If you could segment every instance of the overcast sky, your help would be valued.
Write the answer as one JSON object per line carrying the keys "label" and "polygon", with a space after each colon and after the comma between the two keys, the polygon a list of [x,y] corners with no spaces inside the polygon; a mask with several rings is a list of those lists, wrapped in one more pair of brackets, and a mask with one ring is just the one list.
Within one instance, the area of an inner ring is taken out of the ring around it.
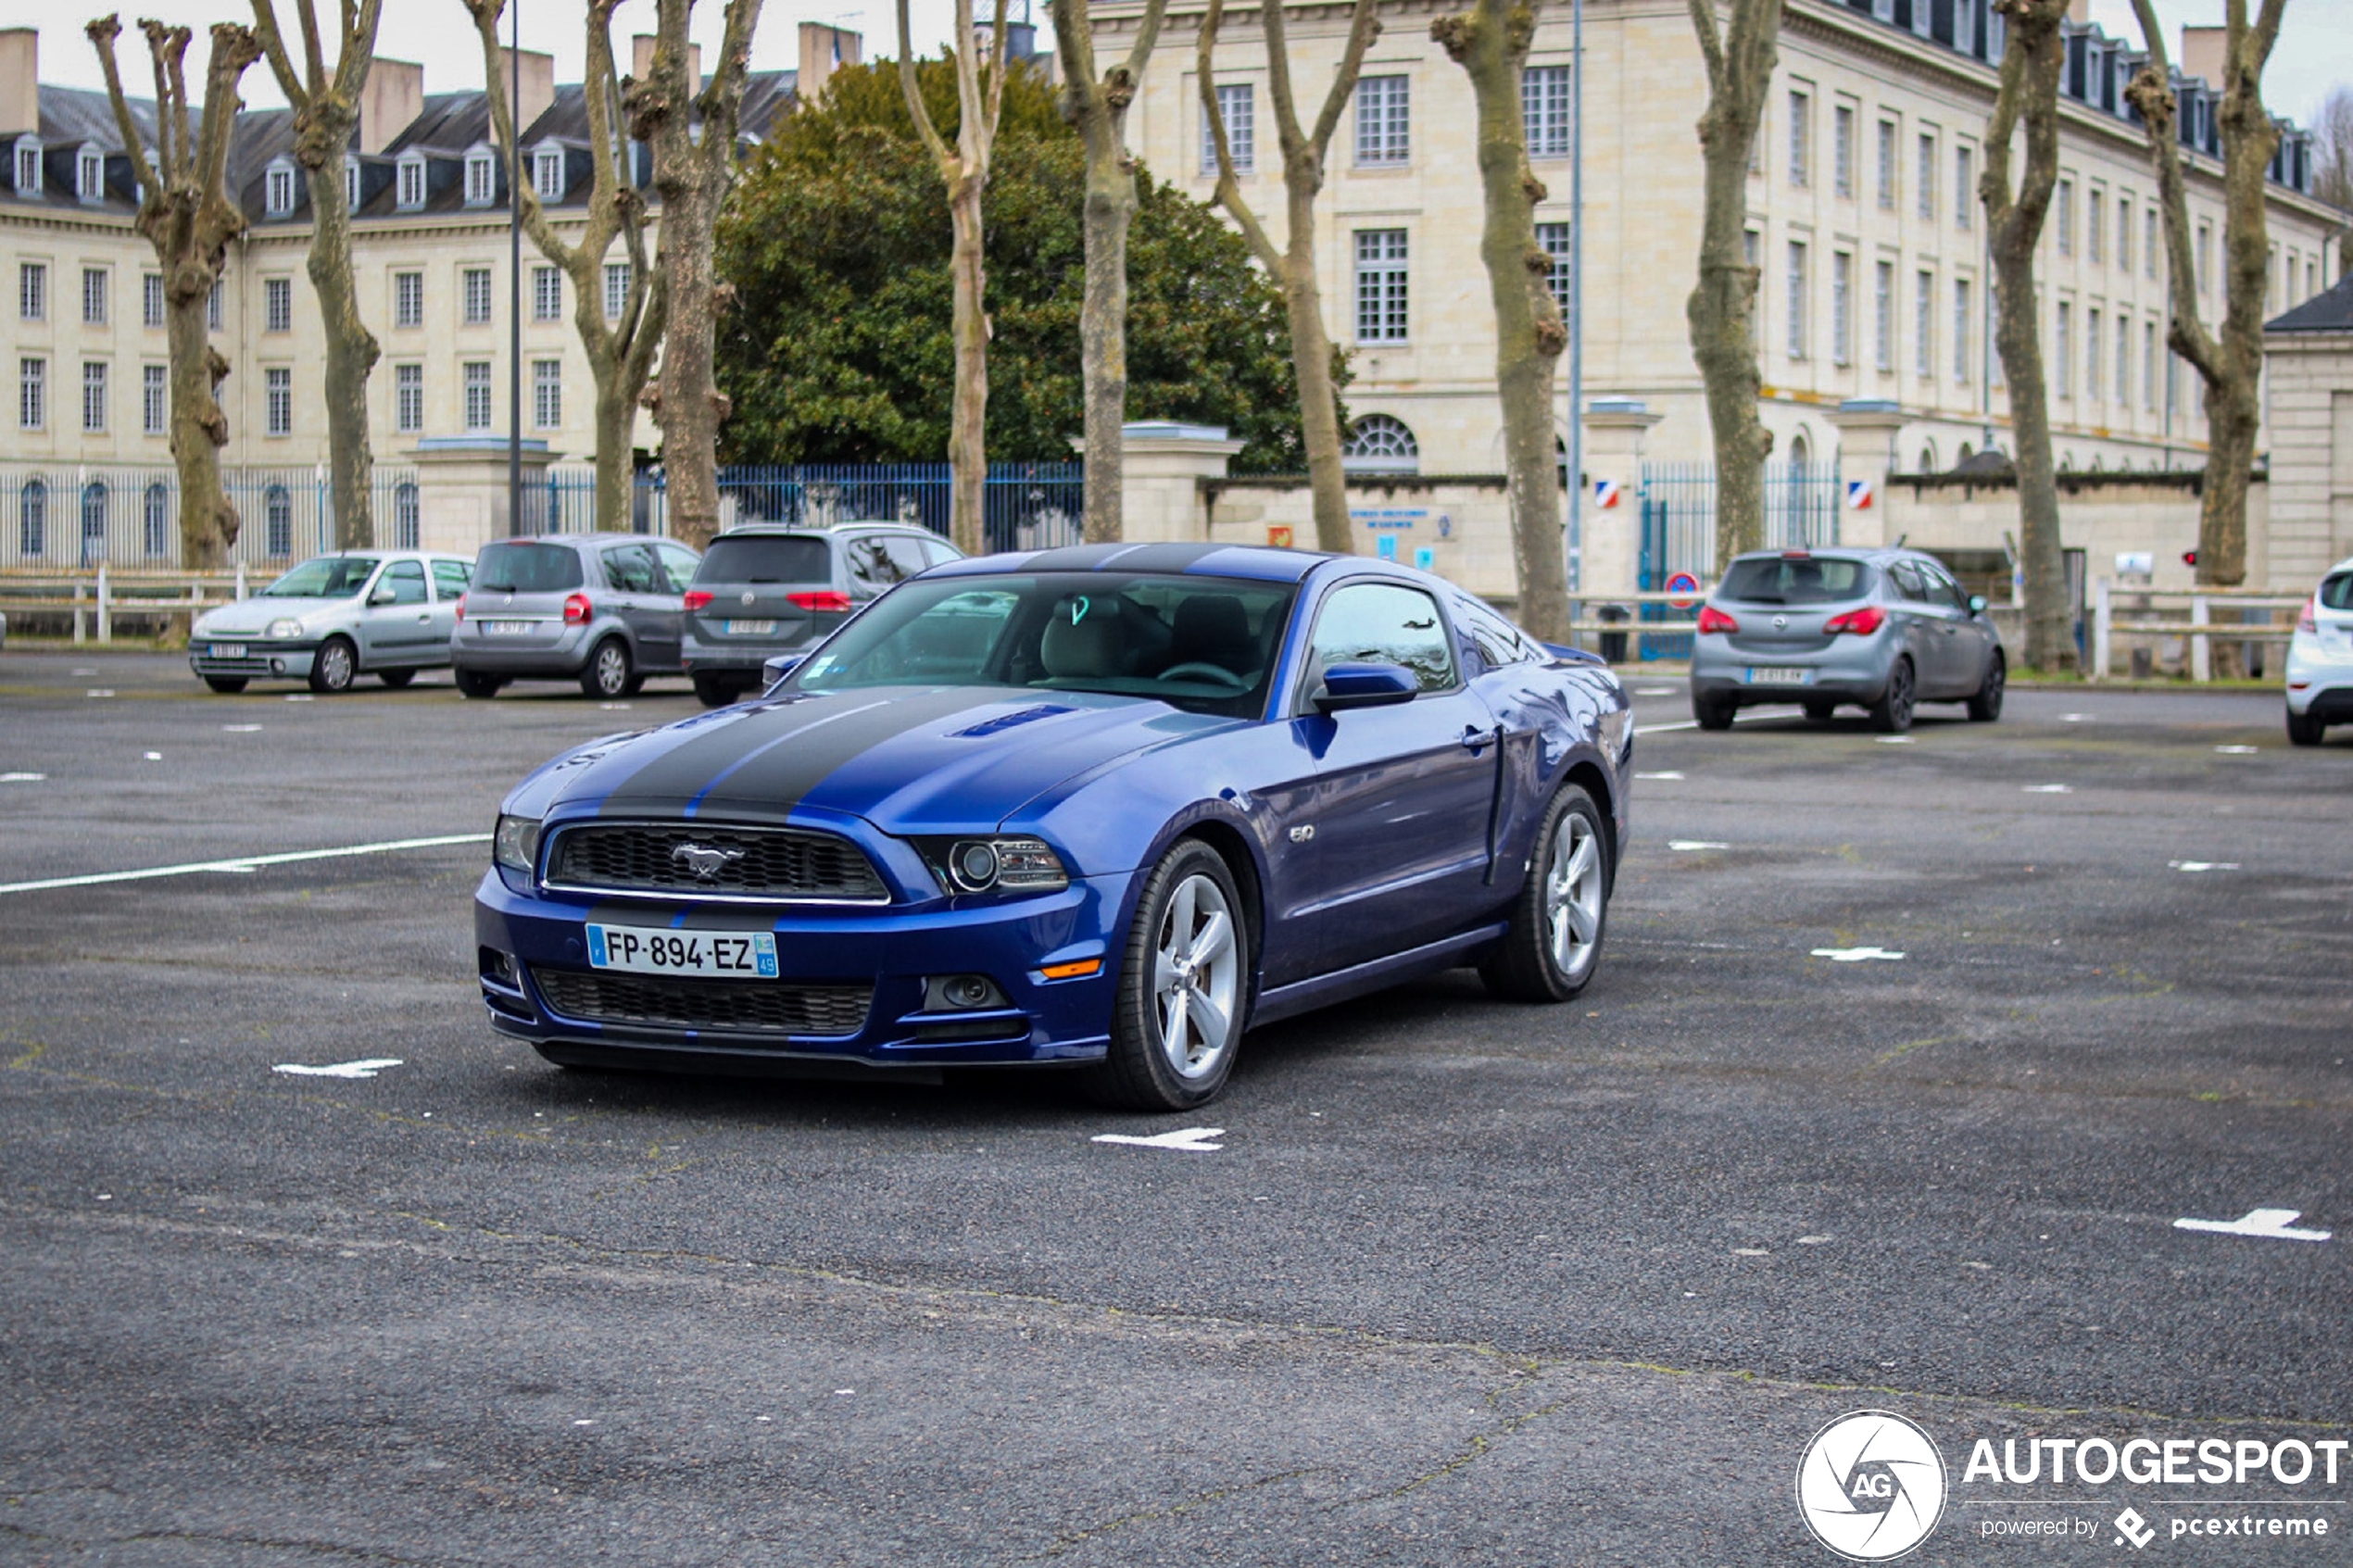
{"label": "overcast sky", "polygon": [[[2282,37],[2267,72],[2265,97],[2272,110],[2306,122],[2332,85],[2353,84],[2353,5],[2347,0],[2289,0]],[[424,62],[428,93],[481,86],[483,65],[459,0],[386,0],[378,50],[386,56]],[[835,9],[843,0],[767,0],[753,51],[756,69],[789,69],[797,65],[797,25],[803,20],[832,22],[866,33],[868,57],[896,54],[894,10],[887,0],[846,0],[864,9]],[[522,6],[524,46],[554,53],[559,81],[578,81],[585,59],[580,0],[512,0]],[[102,85],[92,49],[77,26],[44,26],[39,74],[47,82],[93,87]],[[198,28],[193,56],[203,54],[202,27],[215,19],[250,17],[245,6],[219,0],[123,0],[124,21],[153,15]],[[2180,26],[2221,22],[2223,0],[2156,0],[2156,9],[2169,31],[2168,47],[2178,56]],[[911,14],[919,52],[935,52],[952,26],[953,0],[912,0]],[[2129,0],[2091,0],[2092,16],[2112,35],[2140,40]],[[616,16],[616,35],[653,31],[654,0],[623,0]],[[710,53],[723,30],[723,0],[703,0],[695,8],[694,33]],[[282,103],[267,68],[258,65],[245,77],[245,100],[257,107]],[[40,19],[34,0],[0,0],[0,25]],[[123,47],[127,80],[135,85],[147,75],[132,50],[136,33],[127,33]],[[283,25],[294,29],[294,0],[277,0]],[[102,0],[84,0],[71,14],[95,13]],[[1033,0],[1039,22],[1045,19],[1045,0]],[[337,7],[327,0],[319,8],[331,16]],[[991,0],[975,0],[983,15]],[[1017,16],[1024,0],[1012,0]]]}

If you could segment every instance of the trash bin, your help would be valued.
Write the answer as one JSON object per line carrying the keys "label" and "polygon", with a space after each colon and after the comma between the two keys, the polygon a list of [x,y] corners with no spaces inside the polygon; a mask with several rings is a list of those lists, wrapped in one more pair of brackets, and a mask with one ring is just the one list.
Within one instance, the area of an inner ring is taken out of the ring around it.
{"label": "trash bin", "polygon": [[[1627,661],[1628,633],[1622,631],[1604,631],[1599,637],[1601,656],[1607,664],[1617,665]],[[1630,620],[1630,613],[1624,606],[1605,605],[1597,609],[1597,619],[1604,623],[1613,625],[1624,624]]]}

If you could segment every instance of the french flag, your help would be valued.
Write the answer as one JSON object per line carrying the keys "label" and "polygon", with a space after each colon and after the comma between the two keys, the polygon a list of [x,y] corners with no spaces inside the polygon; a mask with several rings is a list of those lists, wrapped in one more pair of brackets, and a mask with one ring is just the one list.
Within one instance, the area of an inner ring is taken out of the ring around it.
{"label": "french flag", "polygon": [[1875,500],[1875,491],[1872,483],[1866,479],[1856,479],[1846,483],[1847,498],[1850,508],[1859,510],[1871,508]]}
{"label": "french flag", "polygon": [[1597,508],[1605,509],[1616,508],[1619,504],[1620,491],[1617,482],[1610,479],[1598,479],[1593,482],[1594,500]]}

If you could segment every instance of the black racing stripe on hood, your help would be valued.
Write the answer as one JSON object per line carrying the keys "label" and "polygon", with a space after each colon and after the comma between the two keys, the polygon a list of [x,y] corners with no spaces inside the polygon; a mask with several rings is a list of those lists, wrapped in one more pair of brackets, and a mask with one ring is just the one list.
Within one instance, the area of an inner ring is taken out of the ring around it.
{"label": "black racing stripe on hood", "polygon": [[781,815],[849,759],[903,732],[968,710],[1035,695],[994,687],[855,689],[749,709],[736,722],[721,725],[651,761],[615,788],[599,806],[606,816],[691,810],[692,805],[724,783],[730,797],[754,799]]}

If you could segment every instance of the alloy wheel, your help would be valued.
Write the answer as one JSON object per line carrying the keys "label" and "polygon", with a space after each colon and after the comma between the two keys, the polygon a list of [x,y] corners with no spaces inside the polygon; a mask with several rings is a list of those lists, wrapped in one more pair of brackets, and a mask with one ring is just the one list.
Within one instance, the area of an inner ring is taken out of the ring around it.
{"label": "alloy wheel", "polygon": [[1198,1081],[1215,1072],[1235,1036],[1240,963],[1233,915],[1225,893],[1208,874],[1193,873],[1177,884],[1164,914],[1155,944],[1153,989],[1161,1047],[1170,1068],[1184,1081]]}
{"label": "alloy wheel", "polygon": [[1604,899],[1603,876],[1600,849],[1590,822],[1573,811],[1562,817],[1554,837],[1545,886],[1548,937],[1552,958],[1565,978],[1576,982],[1595,960]]}

